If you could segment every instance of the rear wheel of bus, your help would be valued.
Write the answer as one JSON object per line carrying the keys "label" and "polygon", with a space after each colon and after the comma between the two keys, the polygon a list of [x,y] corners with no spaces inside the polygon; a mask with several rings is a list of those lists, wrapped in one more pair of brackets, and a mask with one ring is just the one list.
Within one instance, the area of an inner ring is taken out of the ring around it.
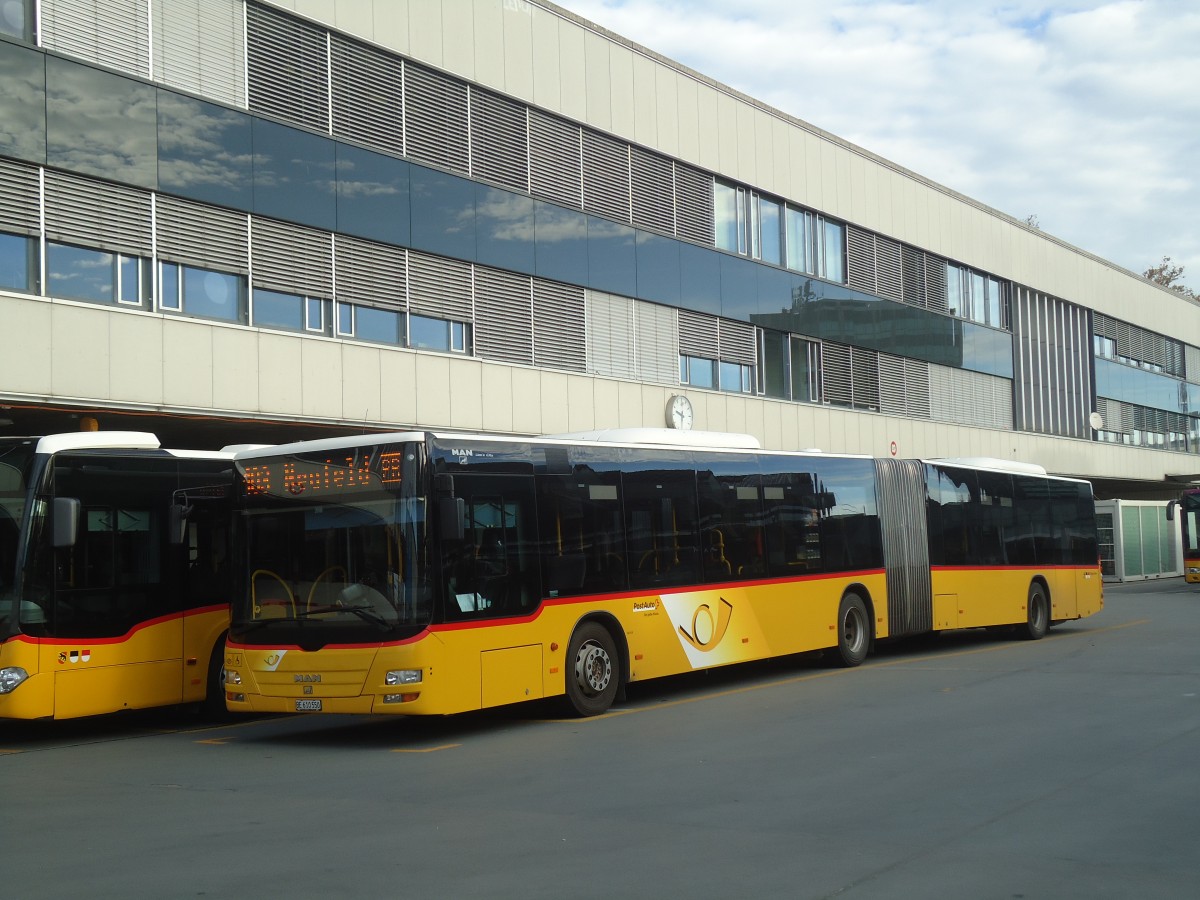
{"label": "rear wheel of bus", "polygon": [[1018,634],[1021,638],[1029,640],[1038,640],[1045,636],[1048,630],[1050,621],[1050,603],[1045,587],[1039,582],[1035,581],[1030,585],[1027,602],[1027,622],[1023,625],[1018,627]]}
{"label": "rear wheel of bus", "polygon": [[871,631],[871,622],[865,601],[857,593],[849,592],[842,598],[839,608],[837,623],[837,634],[838,640],[833,661],[844,667],[852,667],[860,665],[865,659],[870,645]]}
{"label": "rear wheel of bus", "polygon": [[601,714],[609,709],[616,697],[620,682],[620,661],[615,643],[606,628],[595,622],[585,622],[577,628],[570,642],[566,662],[566,696],[572,710],[580,716],[592,716]]}

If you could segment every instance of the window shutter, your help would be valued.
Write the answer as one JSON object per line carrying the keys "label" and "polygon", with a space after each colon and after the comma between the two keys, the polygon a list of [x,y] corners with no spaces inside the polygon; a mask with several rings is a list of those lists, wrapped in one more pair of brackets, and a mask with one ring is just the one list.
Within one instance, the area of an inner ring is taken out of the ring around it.
{"label": "window shutter", "polygon": [[406,63],[404,68],[405,88],[405,105],[406,151],[411,158],[463,173],[469,173],[468,104],[466,84],[416,64]]}
{"label": "window shutter", "polygon": [[254,3],[248,3],[246,20],[249,109],[323,132],[328,132],[329,122],[327,33],[323,30]]}
{"label": "window shutter", "polygon": [[474,314],[472,272],[470,264],[417,252],[409,251],[409,300],[410,312],[421,315],[472,323]]}
{"label": "window shutter", "polygon": [[335,234],[334,239],[335,281],[336,295],[339,300],[365,306],[403,310],[407,305],[407,261],[404,249]]}
{"label": "window shutter", "polygon": [[534,196],[577,209],[582,207],[582,166],[580,126],[531,108],[529,114],[530,166],[530,189]]}
{"label": "window shutter", "polygon": [[161,259],[241,274],[249,272],[249,248],[248,219],[246,215],[158,194],[155,204],[155,218],[157,233],[157,254]]}
{"label": "window shutter", "polygon": [[585,295],[585,304],[587,319],[587,371],[600,375],[624,378],[635,377],[635,339],[634,300],[588,290]]}
{"label": "window shutter", "polygon": [[46,237],[51,240],[77,244],[88,247],[147,257],[151,255],[151,204],[149,192],[46,170],[45,185]]}
{"label": "window shutter", "polygon": [[487,91],[471,88],[470,93],[471,166],[473,175],[506,187],[525,192],[529,192],[529,149],[525,106]]}
{"label": "window shutter", "polygon": [[40,235],[40,188],[37,168],[0,159],[0,230],[33,236]]}
{"label": "window shutter", "polygon": [[877,289],[875,265],[875,243],[873,234],[851,226],[847,226],[847,284],[852,288],[874,294]]}
{"label": "window shutter", "polygon": [[677,336],[679,332],[678,310],[672,307],[639,301],[635,303],[636,376],[641,380],[666,384],[679,384],[679,359],[680,351]]}
{"label": "window shutter", "polygon": [[719,323],[717,317],[688,310],[680,309],[678,315],[679,337],[679,352],[684,355],[694,356],[717,360],[720,354]]}
{"label": "window shutter", "polygon": [[400,60],[373,48],[333,35],[331,41],[333,132],[371,147],[400,155],[404,153],[403,117],[404,113],[402,64]]}
{"label": "window shutter", "polygon": [[150,32],[146,0],[42,0],[40,12],[40,42],[43,47],[81,58],[142,77],[149,76],[149,44]]}
{"label": "window shutter", "polygon": [[848,407],[852,406],[853,397],[851,385],[851,355],[849,346],[827,342],[822,345],[822,394],[826,402],[832,405]]}
{"label": "window shutter", "polygon": [[583,133],[583,201],[585,210],[625,223],[630,223],[630,189],[629,146],[606,135],[584,128]]}
{"label": "window shutter", "polygon": [[632,147],[630,152],[631,170],[632,214],[634,225],[671,235],[675,233],[674,220],[674,183],[671,159],[638,147]]}
{"label": "window shutter", "polygon": [[533,363],[533,322],[531,277],[478,266],[475,269],[475,312],[474,343],[476,354],[483,358],[512,363],[529,365]]}
{"label": "window shutter", "polygon": [[576,371],[586,371],[586,337],[584,288],[538,279],[533,280],[533,303],[534,365]]}
{"label": "window shutter", "polygon": [[875,236],[876,251],[877,287],[879,295],[898,301],[904,300],[901,245],[897,241],[881,236]]}
{"label": "window shutter", "polygon": [[251,226],[253,285],[312,297],[329,298],[333,296],[332,248],[329,234],[295,225],[254,217]]}
{"label": "window shutter", "polygon": [[676,236],[711,247],[715,241],[714,233],[713,180],[710,174],[677,162],[674,164]]}
{"label": "window shutter", "polygon": [[757,340],[755,328],[752,324],[725,319],[719,319],[718,324],[719,359],[744,365],[755,366],[757,362]]}
{"label": "window shutter", "polygon": [[153,0],[153,77],[162,83],[239,107],[245,107],[245,53],[243,3],[238,0]]}

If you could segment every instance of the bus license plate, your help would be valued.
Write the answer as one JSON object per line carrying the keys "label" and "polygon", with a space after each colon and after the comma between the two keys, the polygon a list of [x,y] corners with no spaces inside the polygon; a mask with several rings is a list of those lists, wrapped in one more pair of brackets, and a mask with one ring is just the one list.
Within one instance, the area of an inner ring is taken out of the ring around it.
{"label": "bus license plate", "polygon": [[322,707],[322,700],[318,699],[297,699],[295,702],[295,711],[321,711]]}

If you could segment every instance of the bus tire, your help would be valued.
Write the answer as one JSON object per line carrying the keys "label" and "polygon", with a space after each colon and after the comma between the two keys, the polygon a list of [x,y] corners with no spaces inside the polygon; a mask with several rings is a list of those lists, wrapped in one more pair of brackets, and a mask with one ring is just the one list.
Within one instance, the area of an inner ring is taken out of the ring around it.
{"label": "bus tire", "polygon": [[1040,582],[1035,581],[1030,585],[1027,603],[1027,622],[1018,628],[1019,637],[1026,640],[1038,640],[1045,636],[1049,628],[1050,614],[1050,607],[1049,600],[1044,587]]}
{"label": "bus tire", "polygon": [[207,669],[206,690],[205,698],[201,705],[201,713],[205,719],[218,721],[229,717],[225,699],[225,637],[222,633],[212,649]]}
{"label": "bus tire", "polygon": [[854,667],[860,665],[866,658],[870,644],[871,629],[870,620],[865,602],[857,593],[849,592],[842,598],[839,608],[837,624],[837,642],[835,662],[842,667]]}
{"label": "bus tire", "polygon": [[620,684],[620,661],[614,641],[608,631],[597,622],[585,622],[577,628],[569,644],[566,662],[566,695],[572,711],[582,718],[605,713],[615,700]]}

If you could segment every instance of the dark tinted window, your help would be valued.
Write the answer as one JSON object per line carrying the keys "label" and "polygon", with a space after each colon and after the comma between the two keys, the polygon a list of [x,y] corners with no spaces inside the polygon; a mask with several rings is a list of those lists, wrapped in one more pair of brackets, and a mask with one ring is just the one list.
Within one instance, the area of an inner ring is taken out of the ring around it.
{"label": "dark tinted window", "polygon": [[475,185],[471,181],[449,174],[414,165],[410,167],[411,181],[411,241],[414,248],[462,260],[473,260],[476,249]]}
{"label": "dark tinted window", "polygon": [[757,281],[760,264],[741,258],[724,254],[718,254],[720,262],[721,294],[721,315],[729,318],[747,321],[759,312],[758,291]]}
{"label": "dark tinted window", "polygon": [[767,566],[761,481],[755,460],[751,457],[740,458],[731,456],[710,467],[703,466],[697,474],[702,559],[705,581],[758,578],[767,575]]}
{"label": "dark tinted window", "polygon": [[408,244],[410,237],[410,168],[407,162],[359,148],[337,143],[336,148],[337,184],[336,197],[337,231],[379,241],[402,245]]}
{"label": "dark tinted window", "polygon": [[46,93],[45,56],[39,52],[0,40],[0,84],[4,85],[0,93],[0,155],[41,163],[45,163],[46,149]]}
{"label": "dark tinted window", "polygon": [[633,297],[637,291],[636,264],[634,229],[599,217],[588,216],[587,223],[588,265],[588,285],[594,289]]}
{"label": "dark tinted window", "polygon": [[1009,544],[1016,533],[1016,511],[1011,476],[1004,473],[978,472],[978,511],[973,520],[977,550],[975,562],[986,567],[1010,564]]}
{"label": "dark tinted window", "polygon": [[47,164],[57,167],[151,188],[157,187],[157,125],[155,88],[117,75],[54,57],[46,57],[47,96]]}
{"label": "dark tinted window", "polygon": [[158,93],[158,145],[159,185],[163,191],[201,201],[248,211],[253,208],[253,159],[251,117],[242,113],[160,89]]}
{"label": "dark tinted window", "polygon": [[626,563],[620,496],[620,479],[617,473],[598,473],[580,465],[570,475],[539,475],[537,479],[539,522],[542,544],[543,586],[548,597],[624,590],[627,586]]}
{"label": "dark tinted window", "polygon": [[334,142],[304,131],[264,120],[254,119],[253,124],[254,171],[254,212],[331,231],[336,227],[335,172]]}
{"label": "dark tinted window", "polygon": [[680,245],[678,241],[648,232],[638,231],[636,237],[636,262],[637,296],[645,300],[679,306],[681,294],[680,259]]}
{"label": "dark tinted window", "polygon": [[647,588],[694,583],[701,581],[700,550],[697,539],[696,485],[694,472],[690,469],[651,469],[623,473],[622,487],[625,515],[628,562],[632,587]]}
{"label": "dark tinted window", "polygon": [[577,284],[581,282],[588,269],[587,216],[582,213],[567,210],[545,202],[537,202],[535,208],[536,252],[536,274],[542,277]]}
{"label": "dark tinted window", "polygon": [[721,314],[721,254],[686,243],[679,243],[680,263],[680,304],[686,308],[717,315]]}
{"label": "dark tinted window", "polygon": [[974,517],[978,511],[978,489],[975,472],[932,465],[927,467],[927,506],[930,564],[936,566],[964,566],[972,561],[971,535]]}
{"label": "dark tinted window", "polygon": [[512,271],[533,274],[535,265],[534,214],[535,201],[531,198],[485,185],[476,185],[477,262]]}

